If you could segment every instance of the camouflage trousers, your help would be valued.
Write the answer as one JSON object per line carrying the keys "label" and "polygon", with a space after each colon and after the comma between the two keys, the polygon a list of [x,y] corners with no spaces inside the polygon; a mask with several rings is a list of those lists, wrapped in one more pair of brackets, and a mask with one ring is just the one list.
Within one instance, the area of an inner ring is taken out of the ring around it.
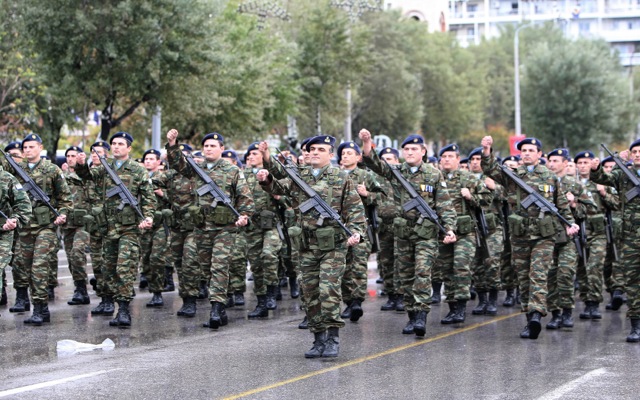
{"label": "camouflage trousers", "polygon": [[208,271],[210,272],[206,275],[210,277],[209,288],[210,293],[209,298],[210,302],[216,302],[225,303],[227,299],[227,291],[229,287],[229,269],[232,256],[237,228],[234,226],[226,226],[218,229],[204,231],[200,229],[196,229],[197,244],[199,261],[201,267],[203,271]]}
{"label": "camouflage trousers", "polygon": [[4,231],[0,230],[0,272],[3,278],[2,287],[4,287],[6,283],[5,273],[5,269],[11,262],[13,257],[14,237],[14,230],[8,231]]}
{"label": "camouflage trousers", "polygon": [[256,227],[246,232],[247,254],[254,281],[254,293],[258,296],[267,294],[267,286],[277,286],[279,283],[278,273],[279,259],[279,252],[282,246],[282,242],[276,229],[264,230]]}
{"label": "camouflage trousers", "polygon": [[603,233],[598,235],[588,235],[588,246],[587,250],[588,258],[586,264],[582,262],[578,265],[577,272],[577,277],[579,285],[580,298],[583,302],[590,301],[601,303],[603,300],[602,292],[603,288],[603,271],[606,248],[606,238]]}
{"label": "camouflage trousers", "polygon": [[368,276],[367,277],[368,259],[372,245],[367,241],[354,246],[348,247],[346,257],[346,263],[345,272],[342,278],[341,291],[344,303],[348,303],[354,299],[364,301],[366,297]]}
{"label": "camouflage trousers", "polygon": [[518,283],[517,274],[512,264],[511,245],[509,241],[508,243],[504,243],[504,247],[502,253],[500,264],[500,273],[501,285],[502,289],[507,290],[512,290],[517,288]]}
{"label": "camouflage trousers", "polygon": [[395,256],[397,268],[399,288],[399,292],[404,294],[405,309],[408,311],[430,311],[430,301],[432,293],[431,280],[431,272],[432,268],[436,263],[436,259],[438,252],[438,241],[436,238],[430,239],[422,239],[415,233],[411,233],[408,239],[403,239],[397,238],[396,243]]}
{"label": "camouflage trousers", "polygon": [[108,289],[113,291],[113,295],[116,301],[123,301],[130,302],[133,297],[133,293],[140,256],[140,247],[139,243],[140,231],[136,228],[131,228],[124,230],[116,228],[109,231],[103,242],[104,256],[104,261],[103,276]]}
{"label": "camouflage trousers", "polygon": [[64,246],[70,272],[74,281],[87,281],[86,267],[87,263],[86,248],[89,244],[89,235],[82,227],[75,227],[77,228],[65,229],[63,230]]}
{"label": "camouflage trousers", "polygon": [[395,238],[392,229],[383,227],[379,234],[380,250],[377,254],[378,269],[384,281],[384,290],[388,295],[401,294],[403,293],[399,290],[399,283],[397,279],[398,274],[396,269],[394,253],[395,247]]}
{"label": "camouflage trousers", "polygon": [[439,250],[436,262],[443,275],[443,281],[445,288],[446,301],[449,303],[459,300],[470,300],[471,266],[474,259],[476,246],[475,241],[475,233],[471,234],[458,235],[456,242],[449,244],[439,244]]}
{"label": "camouflage trousers", "polygon": [[[607,246],[605,261],[604,259],[603,274],[607,292],[612,292],[616,290],[624,291],[624,272],[620,261],[615,261],[611,244]],[[619,260],[622,258],[622,243],[616,239]]]}
{"label": "camouflage trousers", "polygon": [[501,288],[500,265],[502,261],[503,237],[502,227],[498,226],[496,230],[490,232],[486,240],[489,253],[488,257],[482,249],[476,247],[476,252],[474,264],[473,279],[476,290],[480,292],[486,292],[492,290],[497,290]]}
{"label": "camouflage trousers", "polygon": [[302,294],[304,298],[309,325],[309,330],[314,333],[324,331],[332,327],[342,328],[345,324],[340,316],[341,290],[341,281],[345,271],[346,255],[347,250],[345,242],[335,243],[336,249],[329,251],[306,249],[300,251],[300,263]]}
{"label": "camouflage trousers", "polygon": [[30,287],[31,296],[34,303],[46,303],[48,299],[47,290],[47,286],[50,282],[51,268],[51,254],[55,249],[58,239],[54,229],[50,227],[41,227],[37,228],[22,228],[19,233],[19,242],[18,246],[20,257],[17,257],[13,270],[14,288],[23,288]]}
{"label": "camouflage trousers", "polygon": [[523,312],[530,313],[535,311],[540,313],[545,317],[547,313],[546,301],[547,293],[547,278],[549,266],[552,264],[553,252],[555,242],[554,238],[544,238],[536,239],[520,238],[512,236],[511,240],[512,246],[512,263],[518,275],[518,279],[520,294],[520,299]]}
{"label": "camouflage trousers", "polygon": [[197,297],[199,293],[199,284],[202,277],[202,272],[199,264],[195,233],[193,230],[189,231],[184,231],[173,229],[170,238],[170,247],[171,251],[169,263],[175,267],[178,275],[178,288],[179,296],[183,298],[188,297]]}
{"label": "camouflage trousers", "polygon": [[61,248],[60,240],[56,232],[56,238],[53,249],[49,254],[48,262],[49,262],[50,273],[49,274],[48,285],[52,287],[58,287],[58,253]]}
{"label": "camouflage trousers", "polygon": [[167,238],[163,226],[144,233],[140,239],[142,256],[141,259],[142,270],[147,278],[149,285],[149,292],[156,293],[162,292],[164,285],[164,274],[165,266],[169,265],[167,257],[168,248],[167,243]]}
{"label": "camouflage trousers", "polygon": [[627,317],[633,319],[640,319],[640,235],[633,232],[625,232],[622,250],[622,262],[625,279],[625,291],[627,295]]}
{"label": "camouflage trousers", "polygon": [[99,297],[113,296],[113,289],[109,289],[104,276],[103,236],[98,232],[90,233],[91,262],[93,273],[96,280],[96,295]]}
{"label": "camouflage trousers", "polygon": [[242,293],[246,291],[247,257],[248,249],[246,228],[236,228],[231,232],[233,243],[233,248],[230,256],[231,258],[229,268],[229,282],[228,293],[233,293],[237,292]]}
{"label": "camouflage trousers", "polygon": [[552,311],[564,309],[573,309],[575,304],[574,297],[574,279],[578,263],[578,256],[575,246],[571,240],[567,243],[555,244],[553,252],[553,261],[549,268],[547,276],[547,310]]}

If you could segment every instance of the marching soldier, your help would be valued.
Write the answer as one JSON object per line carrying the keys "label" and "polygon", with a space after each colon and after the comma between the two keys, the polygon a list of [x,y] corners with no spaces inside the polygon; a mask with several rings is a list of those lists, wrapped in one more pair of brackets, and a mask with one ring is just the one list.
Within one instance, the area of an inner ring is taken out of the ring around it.
{"label": "marching soldier", "polygon": [[[502,305],[505,307],[513,307],[519,300],[516,295],[518,282],[517,278],[517,274],[511,260],[511,248],[510,237],[508,229],[508,217],[511,212],[504,189],[501,185],[504,195],[501,201],[501,223],[504,234],[503,239],[503,247],[500,268],[500,276],[502,288],[505,290],[505,298]],[[503,165],[515,171],[519,167],[520,160],[520,156],[508,156],[501,161]]]}

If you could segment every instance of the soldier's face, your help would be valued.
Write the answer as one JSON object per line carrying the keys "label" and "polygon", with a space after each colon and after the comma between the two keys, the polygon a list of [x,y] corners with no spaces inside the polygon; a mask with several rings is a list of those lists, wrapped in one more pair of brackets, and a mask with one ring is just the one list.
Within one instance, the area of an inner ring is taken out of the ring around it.
{"label": "soldier's face", "polygon": [[131,152],[131,147],[129,143],[123,138],[113,138],[111,144],[111,151],[114,157],[119,160],[126,160],[129,156],[130,150]]}
{"label": "soldier's face", "polygon": [[202,153],[204,157],[207,161],[216,161],[221,158],[222,153],[224,150],[224,148],[218,140],[213,139],[209,139],[204,142]]}
{"label": "soldier's face", "polygon": [[310,147],[310,165],[314,168],[321,168],[327,165],[329,165],[333,156],[332,146],[324,144],[312,144]]}
{"label": "soldier's face", "polygon": [[567,161],[564,157],[558,156],[550,156],[547,162],[547,166],[550,170],[556,174],[559,174],[564,173],[567,165]]}
{"label": "soldier's face", "polygon": [[399,164],[399,161],[397,157],[392,153],[387,153],[389,154],[383,154],[381,158],[391,165],[395,165]]}
{"label": "soldier's face", "polygon": [[634,167],[639,168],[640,168],[640,146],[635,146],[637,147],[633,147],[630,151],[630,155],[631,159],[633,162]]}
{"label": "soldier's face", "polygon": [[40,159],[40,154],[43,148],[42,144],[35,141],[28,141],[23,144],[22,149],[24,156],[28,162],[33,163],[37,163]]}
{"label": "soldier's face", "polygon": [[467,163],[461,163],[460,162],[459,167],[460,170],[469,171],[469,164]]}
{"label": "soldier's face", "polygon": [[157,171],[160,165],[160,158],[155,155],[151,154],[147,154],[144,159],[144,166],[149,172],[153,172]]}
{"label": "soldier's face", "polygon": [[247,156],[247,164],[252,167],[262,167],[263,165],[263,160],[262,153],[258,150],[251,150]]}
{"label": "soldier's face", "polygon": [[603,164],[602,166],[604,170],[606,173],[610,173],[613,169],[615,165],[616,165],[614,161],[610,161],[608,162]]}
{"label": "soldier's face", "polygon": [[587,178],[590,176],[591,166],[591,159],[585,158],[581,158],[577,161],[576,165],[579,175],[583,178]]}
{"label": "soldier's face", "polygon": [[444,171],[448,172],[453,171],[458,169],[460,159],[459,155],[455,152],[450,151],[446,151],[441,155],[440,159],[440,163]]}
{"label": "soldier's face", "polygon": [[513,170],[517,169],[519,165],[519,162],[517,161],[506,161],[505,160],[504,165]]}
{"label": "soldier's face", "polygon": [[71,150],[67,152],[66,157],[66,161],[69,167],[71,168],[75,168],[77,164],[77,158],[78,152],[73,150]]}
{"label": "soldier's face", "polygon": [[542,155],[542,153],[536,145],[530,144],[525,144],[521,146],[521,160],[524,165],[533,165],[537,164]]}
{"label": "soldier's face", "polygon": [[107,155],[106,149],[100,146],[97,146],[93,148],[95,152],[92,150],[90,154],[91,154],[91,159],[92,165],[99,165],[100,163],[98,156],[94,153],[97,152],[101,157],[106,157]]}
{"label": "soldier's face", "polygon": [[470,158],[469,162],[470,170],[475,173],[477,173],[482,172],[481,161],[481,156],[477,155],[475,155]]}
{"label": "soldier's face", "polygon": [[310,152],[306,151],[307,150],[302,150],[302,164],[300,165],[311,165],[311,156]]}
{"label": "soldier's face", "polygon": [[576,174],[576,166],[575,162],[571,161],[568,161],[567,163],[566,170],[566,174],[571,176],[575,176]]}
{"label": "soldier's face", "polygon": [[23,158],[23,156],[22,152],[18,149],[13,149],[9,151],[9,155],[17,162],[21,162]]}
{"label": "soldier's face", "polygon": [[340,161],[341,166],[347,169],[351,169],[356,166],[360,156],[354,149],[346,148],[342,150],[341,157],[341,163]]}
{"label": "soldier's face", "polygon": [[426,149],[422,145],[418,144],[406,144],[402,150],[404,158],[408,165],[413,166],[417,166],[421,164],[423,157],[426,153]]}

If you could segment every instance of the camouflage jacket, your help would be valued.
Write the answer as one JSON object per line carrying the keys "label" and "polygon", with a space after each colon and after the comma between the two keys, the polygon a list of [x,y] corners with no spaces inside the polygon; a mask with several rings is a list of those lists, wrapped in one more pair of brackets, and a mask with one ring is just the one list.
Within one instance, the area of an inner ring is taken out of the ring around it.
{"label": "camouflage jacket", "polygon": [[[364,237],[365,225],[364,207],[355,187],[355,183],[349,178],[348,174],[336,167],[329,165],[322,168],[315,178],[311,168],[303,168],[299,170],[300,177],[341,216],[341,220],[352,233]],[[319,226],[317,224],[320,215],[313,209],[304,214],[299,212],[299,206],[308,199],[306,194],[288,178],[277,180],[272,180],[268,183],[261,185],[265,191],[274,194],[288,194],[297,215],[297,224],[305,230],[310,231],[316,230]],[[337,227],[338,225],[330,219],[325,219],[322,226],[330,226]]]}
{"label": "camouflage jacket", "polygon": [[595,203],[595,207],[590,207],[587,211],[587,219],[589,223],[587,227],[592,235],[592,233],[605,234],[604,229],[606,228],[605,217],[606,210],[617,210],[619,207],[619,199],[614,188],[605,185],[605,193],[604,197],[597,189],[597,184],[589,179],[580,179],[579,182],[582,185],[587,196]]}
{"label": "camouflage jacket", "polygon": [[[7,216],[11,218],[15,218],[17,221],[18,228],[26,225],[29,221],[32,214],[32,210],[31,203],[27,194],[23,187],[15,177],[9,173],[5,171],[0,166],[0,210]],[[0,220],[0,225],[4,225],[6,221],[3,217]],[[0,235],[6,232],[0,230]]]}
{"label": "camouflage jacket", "polygon": [[573,216],[577,220],[583,220],[589,215],[593,215],[597,213],[598,206],[585,190],[583,186],[573,177],[566,175],[562,177],[557,177],[558,187],[564,195],[570,191],[577,200],[577,204],[575,208],[571,208]]}
{"label": "camouflage jacket", "polygon": [[350,171],[344,170],[354,182],[355,185],[364,184],[368,193],[367,197],[360,196],[364,206],[377,205],[381,198],[385,196],[383,192],[382,188],[376,178],[375,174],[363,168],[356,167],[354,170]]}
{"label": "camouflage jacket", "polygon": [[[623,229],[625,233],[629,233],[640,236],[640,209],[640,195],[629,201],[625,197],[626,192],[634,188],[633,184],[622,170],[616,168],[607,174],[600,165],[597,170],[591,172],[590,178],[595,183],[613,187],[618,194],[620,207],[623,223]],[[640,176],[640,170],[634,167],[630,167],[632,172]]]}
{"label": "camouflage jacket", "polygon": [[189,207],[196,207],[196,186],[195,177],[189,178],[182,175],[174,169],[169,169],[158,175],[154,176],[152,180],[155,188],[160,188],[164,191],[163,201],[167,202],[166,208],[170,208],[173,212],[169,227],[183,231],[189,231],[193,230],[194,226],[191,215],[189,213]]}
{"label": "camouflage jacket", "polygon": [[[231,200],[233,206],[240,214],[251,217],[254,212],[254,204],[252,195],[243,173],[239,168],[225,159],[221,158],[213,162],[204,162],[199,165]],[[203,196],[196,196],[196,205],[200,206],[205,222],[200,228],[204,230],[220,229],[226,225],[233,225],[236,219],[234,214],[224,205],[213,206],[213,197],[208,193]],[[196,189],[203,184],[195,172],[187,162],[178,144],[172,146],[166,145],[168,161],[180,174],[188,178],[196,177]]]}
{"label": "camouflage jacket", "polygon": [[[443,171],[443,175],[445,179],[450,197],[458,218],[463,215],[467,215],[473,217],[475,208],[489,207],[493,201],[494,195],[486,186],[483,182],[470,172],[462,170],[455,170],[450,172]],[[463,188],[467,188],[471,193],[471,199],[466,201],[460,192]]]}
{"label": "camouflage jacket", "polygon": [[[441,172],[430,164],[422,163],[415,172],[411,172],[411,168],[406,162],[398,166],[402,174],[412,185],[421,196],[437,214],[441,220],[441,223],[446,231],[456,231],[456,213],[452,203],[451,198],[447,189],[447,185]],[[375,151],[371,151],[368,157],[363,155],[363,163],[374,172],[388,180],[394,188],[393,192],[396,204],[401,206],[411,199],[408,194],[393,175],[388,165],[381,160]],[[402,217],[409,221],[414,222],[418,220],[419,216],[415,209],[407,212],[402,211]]]}
{"label": "camouflage jacket", "polygon": [[390,181],[380,176],[376,176],[376,179],[382,190],[386,195],[381,197],[380,201],[378,203],[378,216],[383,219],[384,223],[392,223],[393,218],[399,217],[401,214],[401,209],[399,203],[394,199],[398,197],[394,192],[394,188]]}

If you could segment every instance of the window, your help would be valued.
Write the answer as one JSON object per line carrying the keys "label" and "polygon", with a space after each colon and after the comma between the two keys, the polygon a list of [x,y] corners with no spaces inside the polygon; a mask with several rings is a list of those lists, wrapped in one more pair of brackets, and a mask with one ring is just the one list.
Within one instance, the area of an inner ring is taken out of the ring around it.
{"label": "window", "polygon": [[473,12],[477,12],[478,10],[478,4],[468,4],[467,7],[467,11],[471,13]]}
{"label": "window", "polygon": [[579,25],[579,31],[582,32],[590,32],[590,28],[591,26],[590,22],[580,22]]}

